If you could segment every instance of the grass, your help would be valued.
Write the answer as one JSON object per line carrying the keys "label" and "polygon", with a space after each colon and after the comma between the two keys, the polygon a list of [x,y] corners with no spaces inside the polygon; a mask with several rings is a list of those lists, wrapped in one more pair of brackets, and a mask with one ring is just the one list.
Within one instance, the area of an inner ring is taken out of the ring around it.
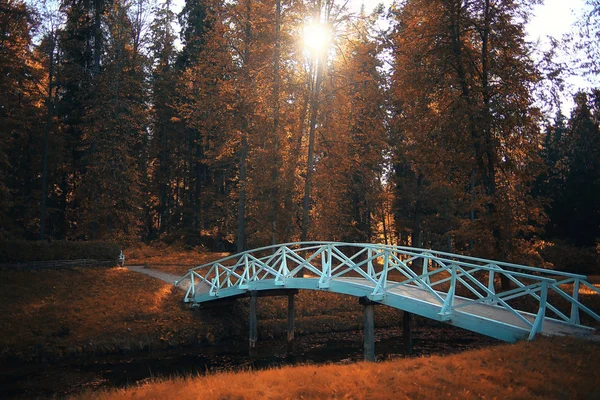
{"label": "grass", "polygon": [[180,293],[164,282],[129,271],[124,268],[80,268],[32,271],[0,270],[0,279],[3,283],[3,289],[0,293],[0,310],[4,323],[0,325],[0,351],[2,356],[26,361],[41,358],[60,358],[90,353],[107,353],[167,346],[172,343],[198,341],[198,332],[196,328],[198,316],[180,307]]}
{"label": "grass", "polygon": [[[246,338],[247,330],[249,301],[242,300],[231,306],[205,311],[191,311],[181,303],[182,293],[167,283],[123,268],[88,268],[31,271],[0,269],[0,312],[4,319],[0,327],[0,360],[12,360],[29,361],[162,348],[182,345],[209,344],[235,337]],[[297,318],[297,333],[344,331],[363,328],[362,309],[355,298],[324,292],[301,291],[296,300]],[[195,251],[141,245],[126,251],[128,263],[146,263],[155,268],[155,263],[184,262],[194,265],[223,257],[225,253],[199,253]],[[258,305],[259,339],[284,336],[286,329],[286,298],[261,298]],[[401,321],[401,312],[390,308],[380,306],[376,313],[376,326],[395,326]],[[600,309],[600,296],[582,291],[581,296],[583,302],[595,310]],[[190,266],[175,265],[161,267],[166,271],[176,274],[180,268],[184,273]]]}
{"label": "grass", "polygon": [[[247,332],[249,301],[245,299],[227,307],[204,310],[191,310],[182,303],[183,292],[162,281],[122,268],[87,267],[56,270],[40,270],[32,271],[0,269],[0,313],[4,322],[0,325],[0,360],[35,361],[45,359],[51,360],[84,355],[107,354],[150,349],[157,349],[183,345],[210,344],[232,338],[246,338]],[[356,298],[324,292],[302,291],[297,297],[297,333],[343,331],[362,328],[362,310]],[[258,308],[259,326],[259,339],[284,336],[287,327],[286,298],[259,298]],[[401,312],[383,307],[376,314],[376,323],[380,326],[395,326],[401,319]]]}
{"label": "grass", "polygon": [[123,251],[126,257],[126,264],[133,265],[145,265],[149,267],[173,274],[180,275],[184,275],[190,268],[222,258],[227,257],[230,253],[224,253],[200,251],[196,249],[187,249],[182,246],[177,246],[173,245],[169,246],[161,243],[157,243],[151,245],[140,243]]}
{"label": "grass", "polygon": [[349,365],[338,365],[286,367],[262,371],[231,372],[205,376],[193,376],[147,382],[134,387],[98,392],[85,392],[74,399],[155,399],[170,398],[185,399],[291,399],[440,399],[444,398],[459,399],[587,399],[600,398],[600,370],[597,366],[600,350],[600,344],[568,338],[540,338],[533,342],[522,342],[512,345],[500,345],[448,356],[436,356],[408,359],[400,359],[378,363],[360,363]]}

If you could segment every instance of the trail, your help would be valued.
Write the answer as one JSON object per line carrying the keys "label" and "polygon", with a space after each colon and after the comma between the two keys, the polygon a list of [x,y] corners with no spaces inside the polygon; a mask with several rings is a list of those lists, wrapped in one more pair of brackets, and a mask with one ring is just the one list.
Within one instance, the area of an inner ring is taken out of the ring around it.
{"label": "trail", "polygon": [[[149,268],[142,265],[126,265],[126,268],[131,271],[144,274],[171,284],[175,284],[175,282],[183,278],[183,276],[171,274]],[[189,279],[176,286],[180,289],[186,291],[189,287]]]}

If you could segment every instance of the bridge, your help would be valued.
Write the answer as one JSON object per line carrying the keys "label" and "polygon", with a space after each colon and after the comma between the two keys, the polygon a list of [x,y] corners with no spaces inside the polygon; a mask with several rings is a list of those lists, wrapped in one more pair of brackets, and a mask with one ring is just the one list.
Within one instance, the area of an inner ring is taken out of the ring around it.
{"label": "bridge", "polygon": [[[300,290],[322,290],[358,297],[365,308],[365,359],[374,358],[373,329],[373,305],[382,304],[404,311],[406,316],[413,314],[449,324],[508,342],[533,338],[537,335],[568,335],[593,338],[597,330],[587,325],[600,323],[600,316],[580,301],[580,289],[598,296],[600,290],[588,282],[586,276],[424,249],[377,244],[362,244],[331,242],[305,242],[269,246],[243,252],[191,269],[176,285],[187,285],[184,301],[194,306],[246,296],[250,297],[250,348],[256,343],[256,297],[264,295],[288,295],[288,342],[293,340],[294,313],[293,294]],[[405,326],[404,333],[410,335],[410,326]]]}

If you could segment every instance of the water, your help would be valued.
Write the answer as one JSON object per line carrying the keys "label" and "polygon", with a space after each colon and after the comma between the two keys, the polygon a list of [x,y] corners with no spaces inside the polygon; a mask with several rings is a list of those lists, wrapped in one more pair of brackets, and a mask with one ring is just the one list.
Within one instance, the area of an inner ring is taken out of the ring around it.
{"label": "water", "polygon": [[[287,356],[285,340],[259,340],[255,353],[249,357],[246,340],[230,341],[207,347],[192,347],[162,351],[141,352],[119,356],[105,356],[67,360],[59,363],[13,366],[0,366],[0,398],[22,397],[35,398],[42,396],[63,396],[76,393],[85,389],[96,389],[110,387],[122,387],[143,382],[155,378],[212,373],[229,370],[258,369],[297,364],[349,363],[359,361],[363,359],[363,340],[361,330],[338,333],[314,334],[297,338],[295,355]],[[414,356],[453,353],[494,344],[496,340],[449,326],[424,326],[413,329]],[[382,360],[403,357],[402,330],[398,328],[377,328],[376,333],[376,358]]]}

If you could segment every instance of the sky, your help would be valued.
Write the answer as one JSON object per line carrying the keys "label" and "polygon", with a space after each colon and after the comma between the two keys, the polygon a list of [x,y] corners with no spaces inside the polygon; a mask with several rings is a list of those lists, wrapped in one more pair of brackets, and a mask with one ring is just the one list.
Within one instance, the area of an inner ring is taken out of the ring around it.
{"label": "sky", "polygon": [[[544,37],[548,35],[559,37],[568,32],[577,15],[579,15],[584,5],[584,0],[545,0],[543,5],[535,6],[534,12],[535,16],[528,25],[528,31],[530,38],[534,40],[540,37]],[[349,0],[349,5],[354,11],[359,11],[362,4],[364,4],[367,11],[371,11],[379,4],[383,3],[386,8],[392,3],[392,0]],[[185,0],[175,0],[176,8],[176,13],[181,9]]]}
{"label": "sky", "polygon": [[558,38],[569,31],[576,19],[581,13],[584,7],[584,0],[545,0],[544,4],[536,6],[534,10],[535,16],[528,25],[528,32],[531,39],[536,40],[538,37],[553,36]]}

